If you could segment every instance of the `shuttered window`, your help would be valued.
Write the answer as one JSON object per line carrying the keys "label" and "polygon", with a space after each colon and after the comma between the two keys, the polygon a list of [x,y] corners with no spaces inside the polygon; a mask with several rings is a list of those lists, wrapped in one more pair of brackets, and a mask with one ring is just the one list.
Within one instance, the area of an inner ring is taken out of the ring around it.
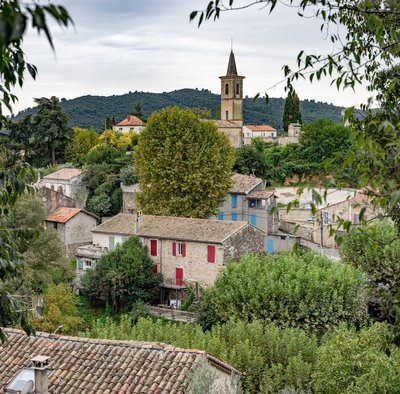
{"label": "shuttered window", "polygon": [[152,256],[156,256],[158,255],[157,251],[158,252],[157,248],[158,244],[157,246],[157,240],[152,239],[151,241],[150,239],[150,255]]}

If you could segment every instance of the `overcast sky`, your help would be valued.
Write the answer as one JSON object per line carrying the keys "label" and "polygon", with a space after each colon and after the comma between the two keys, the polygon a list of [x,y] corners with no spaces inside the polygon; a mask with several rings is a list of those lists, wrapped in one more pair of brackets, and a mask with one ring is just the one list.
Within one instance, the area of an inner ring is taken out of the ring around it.
{"label": "overcast sky", "polygon": [[[297,54],[301,49],[313,53],[328,53],[332,51],[330,43],[321,36],[318,20],[298,18],[296,11],[280,4],[271,16],[266,10],[255,7],[242,11],[224,13],[219,21],[209,21],[198,28],[196,22],[189,23],[189,15],[192,10],[205,8],[209,0],[66,0],[59,2],[68,9],[75,23],[75,28],[62,29],[57,26],[51,27],[56,51],[52,52],[44,37],[30,31],[24,41],[24,49],[29,61],[38,67],[39,74],[35,82],[27,76],[23,89],[15,93],[20,97],[13,113],[33,105],[33,97],[53,96],[72,98],[88,94],[105,96],[123,94],[131,91],[166,92],[183,88],[203,88],[219,94],[220,86],[218,76],[225,75],[232,37],[238,72],[246,77],[244,84],[244,93],[249,96],[266,91],[272,97],[284,97],[284,83],[276,85],[283,77],[282,68],[284,64],[294,65]],[[351,91],[339,92],[327,82],[321,83],[298,83],[295,87],[301,99],[313,99],[345,106],[358,105],[369,96],[361,88],[355,94]]]}

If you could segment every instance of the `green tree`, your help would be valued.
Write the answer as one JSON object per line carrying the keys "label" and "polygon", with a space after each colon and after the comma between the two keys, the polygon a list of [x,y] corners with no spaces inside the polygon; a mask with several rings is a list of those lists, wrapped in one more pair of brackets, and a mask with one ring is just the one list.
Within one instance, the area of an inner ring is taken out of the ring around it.
{"label": "green tree", "polygon": [[39,34],[44,33],[51,47],[53,48],[53,43],[48,25],[47,16],[52,17],[60,26],[69,26],[73,21],[64,7],[49,3],[45,5],[40,5],[34,2],[30,3],[17,0],[7,0],[0,3],[0,14],[3,28],[0,33],[1,50],[0,63],[0,75],[2,82],[2,95],[0,99],[0,125],[8,124],[2,108],[4,104],[12,113],[12,105],[17,100],[17,96],[13,93],[13,89],[18,86],[22,88],[24,80],[26,69],[34,80],[38,71],[34,65],[27,63],[25,54],[22,48],[23,38],[30,21],[33,27]]}
{"label": "green tree", "polygon": [[76,332],[83,322],[81,318],[77,316],[78,313],[75,305],[77,301],[77,298],[66,284],[51,285],[46,292],[44,298],[44,307],[42,320],[37,318],[33,321],[33,324],[37,330],[48,332],[53,332],[57,330],[57,332],[70,334]]}
{"label": "green tree", "polygon": [[139,180],[141,191],[138,195],[138,202],[145,213],[176,216],[198,217],[203,218],[214,214],[222,198],[226,195],[231,183],[230,175],[234,161],[234,152],[227,137],[218,131],[216,127],[210,122],[203,122],[189,110],[181,110],[176,107],[165,109],[152,115],[149,119],[146,128],[141,134],[135,154],[135,166]]}
{"label": "green tree", "polygon": [[234,168],[238,173],[249,175],[253,174],[258,177],[265,179],[268,177],[269,173],[267,166],[266,157],[265,152],[257,149],[252,145],[245,145],[242,147],[237,149],[236,154],[236,160]]}
{"label": "green tree", "polygon": [[376,324],[358,331],[353,327],[349,328],[342,326],[325,336],[318,351],[318,359],[312,376],[313,380],[313,392],[317,394],[355,393],[397,393],[400,386],[400,377],[398,373],[400,366],[400,348],[387,343],[386,338],[388,327],[384,324]]}
{"label": "green tree", "polygon": [[340,248],[341,257],[344,262],[353,266],[367,273],[370,279],[369,312],[372,317],[376,319],[384,319],[392,323],[395,321],[395,309],[397,302],[395,296],[400,290],[400,266],[399,262],[400,250],[400,240],[397,234],[397,229],[393,223],[379,221],[376,221],[364,226],[353,227],[350,232],[343,237],[343,241]]}
{"label": "green tree", "polygon": [[65,156],[67,161],[79,164],[83,164],[83,158],[93,147],[97,145],[98,141],[98,135],[94,129],[87,130],[89,129],[74,128],[73,136],[66,147]]}
{"label": "green tree", "polygon": [[366,277],[358,270],[350,266],[333,262],[327,258],[310,253],[303,256],[298,256],[294,254],[282,253],[272,256],[244,256],[238,264],[229,264],[223,272],[218,276],[212,289],[213,301],[218,317],[224,321],[233,318],[248,321],[259,319],[268,323],[275,323],[282,327],[300,327],[312,332],[320,334],[342,322],[357,325],[365,321],[366,285]]}
{"label": "green tree", "polygon": [[9,126],[10,132],[8,136],[6,144],[11,149],[19,156],[23,150],[23,159],[29,162],[30,160],[31,151],[33,147],[33,136],[34,134],[32,124],[32,119],[31,115],[28,115],[23,118],[15,122],[11,122]]}
{"label": "green tree", "polygon": [[139,118],[143,118],[144,114],[143,113],[142,106],[141,102],[137,102],[135,106],[132,114],[137,117]]}
{"label": "green tree", "polygon": [[83,278],[82,283],[84,291],[91,299],[101,301],[108,304],[112,308],[113,312],[127,310],[138,301],[148,302],[153,300],[157,293],[157,288],[161,281],[161,275],[153,272],[153,267],[154,263],[148,253],[147,248],[143,246],[137,237],[131,237],[118,247],[101,258],[97,263],[94,269],[87,272]]}
{"label": "green tree", "polygon": [[283,117],[282,122],[285,133],[288,131],[288,127],[290,123],[302,123],[302,118],[300,110],[300,101],[295,91],[290,90],[285,100],[284,107]]}
{"label": "green tree", "polygon": [[63,112],[59,104],[59,99],[53,95],[51,98],[35,98],[35,102],[37,105],[37,113],[34,119],[35,138],[36,148],[40,153],[40,157],[41,163],[47,164],[48,158],[51,158],[51,163],[55,163],[64,159],[65,149],[72,135],[72,129],[68,126],[69,116]]}
{"label": "green tree", "polygon": [[10,228],[9,226],[11,211],[22,194],[29,190],[25,183],[25,178],[27,174],[27,169],[25,165],[15,162],[15,157],[1,145],[0,148],[0,295],[1,299],[0,308],[0,340],[5,341],[5,335],[1,328],[10,325],[19,325],[29,334],[34,332],[28,321],[28,313],[27,306],[21,298],[10,294],[4,286],[4,282],[11,280],[17,275],[17,269],[21,266],[22,261],[18,253],[18,246],[22,241],[33,237],[33,232],[29,230]]}

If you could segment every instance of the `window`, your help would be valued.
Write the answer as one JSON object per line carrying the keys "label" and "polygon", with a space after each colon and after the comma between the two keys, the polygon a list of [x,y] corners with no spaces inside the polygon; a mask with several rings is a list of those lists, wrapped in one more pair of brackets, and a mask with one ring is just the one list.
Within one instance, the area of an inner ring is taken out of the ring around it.
{"label": "window", "polygon": [[212,245],[208,245],[207,248],[207,261],[210,263],[215,263],[215,246]]}
{"label": "window", "polygon": [[250,201],[249,199],[249,208],[255,208],[257,204],[255,199],[251,199]]}
{"label": "window", "polygon": [[237,221],[238,220],[238,216],[237,213],[231,213],[231,220],[233,221]]}
{"label": "window", "polygon": [[257,218],[256,214],[250,214],[250,223],[252,226],[256,226],[257,224]]}
{"label": "window", "polygon": [[57,222],[53,222],[53,225],[54,229],[57,229]]}
{"label": "window", "polygon": [[228,96],[229,94],[229,85],[227,82],[225,85],[225,96]]}
{"label": "window", "polygon": [[230,112],[226,111],[226,120],[230,119],[229,118],[229,113]]}
{"label": "window", "polygon": [[158,273],[158,266],[155,264],[153,267],[153,273]]}
{"label": "window", "polygon": [[123,128],[121,127],[118,129],[121,131],[123,131]]}
{"label": "window", "polygon": [[83,261],[79,259],[77,262],[77,266],[79,270],[83,270]]}
{"label": "window", "polygon": [[231,208],[237,208],[237,195],[231,195]]}
{"label": "window", "polygon": [[224,213],[221,211],[219,211],[218,214],[218,220],[223,220],[224,218]]}
{"label": "window", "polygon": [[180,256],[185,257],[186,255],[186,244],[182,242],[176,242],[174,241],[172,245],[172,252],[173,256]]}
{"label": "window", "polygon": [[83,263],[83,268],[84,270],[91,269],[92,267],[92,261],[90,260],[84,260]]}
{"label": "window", "polygon": [[240,94],[240,86],[238,82],[236,85],[236,96],[239,96]]}
{"label": "window", "polygon": [[115,247],[115,238],[114,236],[110,236],[109,239],[109,250],[113,250]]}
{"label": "window", "polygon": [[150,239],[150,255],[153,256],[157,256],[158,254],[158,249],[157,240],[152,239],[151,241]]}

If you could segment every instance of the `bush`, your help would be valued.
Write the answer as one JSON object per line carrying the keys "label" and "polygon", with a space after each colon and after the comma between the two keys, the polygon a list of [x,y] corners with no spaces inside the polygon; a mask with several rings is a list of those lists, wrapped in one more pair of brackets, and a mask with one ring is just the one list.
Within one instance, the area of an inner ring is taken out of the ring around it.
{"label": "bush", "polygon": [[256,319],[269,323],[273,322],[282,327],[300,327],[312,332],[320,334],[342,322],[359,325],[365,318],[366,286],[366,277],[357,269],[347,265],[334,262],[325,257],[315,255],[311,253],[301,256],[285,253],[272,256],[244,256],[239,263],[233,263],[227,266],[217,278],[212,294],[217,316],[224,321],[233,318],[249,322]]}
{"label": "bush", "polygon": [[375,323],[372,327],[362,329],[358,332],[353,328],[347,328],[343,326],[326,335],[318,351],[318,358],[313,375],[313,388],[315,393],[331,394],[342,393],[398,393],[400,385],[400,349],[393,345],[388,345],[384,338],[388,328],[384,323]]}

